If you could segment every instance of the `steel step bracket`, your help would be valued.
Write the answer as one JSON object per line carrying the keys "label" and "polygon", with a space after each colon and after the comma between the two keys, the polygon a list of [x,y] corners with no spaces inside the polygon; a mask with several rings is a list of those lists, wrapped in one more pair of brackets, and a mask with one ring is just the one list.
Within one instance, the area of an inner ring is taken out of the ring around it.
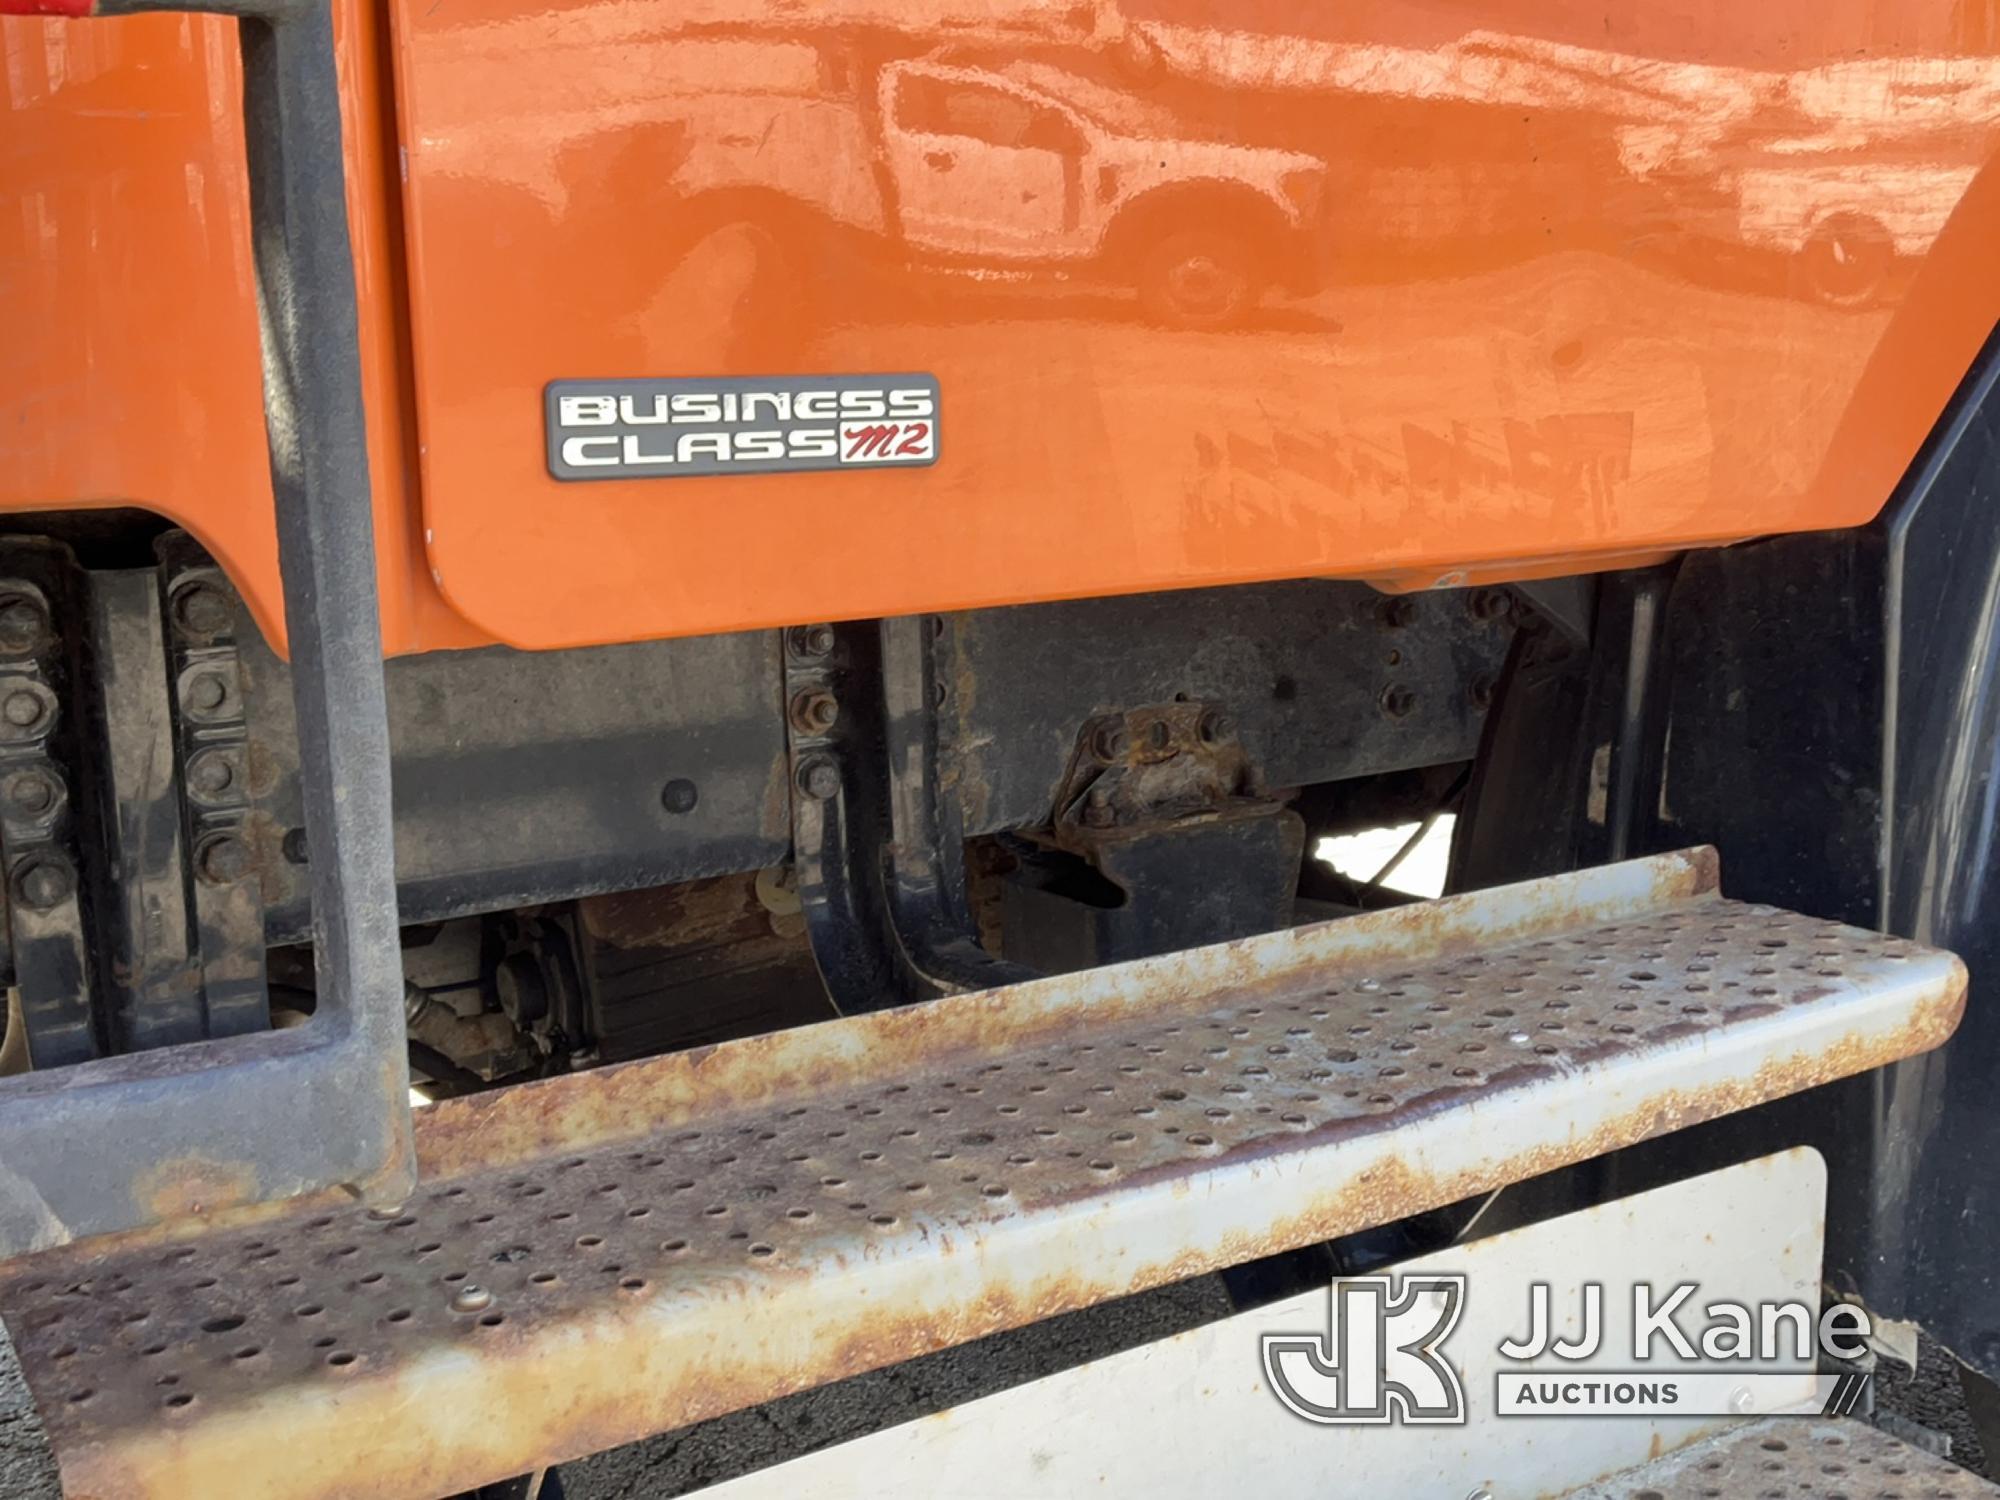
{"label": "steel step bracket", "polygon": [[73,1496],[444,1494],[1150,1286],[1375,1225],[1924,1050],[1950,1036],[1966,980],[1956,958],[1904,941],[1721,898],[1714,852],[1695,850],[705,1048],[449,1102],[417,1112],[420,1188],[401,1212],[323,1211],[42,1254],[0,1272],[0,1305]]}

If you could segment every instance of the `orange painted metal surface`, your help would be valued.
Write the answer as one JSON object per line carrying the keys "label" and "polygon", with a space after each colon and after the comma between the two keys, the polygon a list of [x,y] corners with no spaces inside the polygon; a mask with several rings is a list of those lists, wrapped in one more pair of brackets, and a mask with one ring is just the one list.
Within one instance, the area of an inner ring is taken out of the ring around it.
{"label": "orange painted metal surface", "polygon": [[[267,635],[279,641],[283,624],[261,393],[235,23],[214,17],[167,15],[97,20],[0,19],[0,512],[138,507],[166,515],[199,537],[238,584]],[[337,6],[349,162],[348,201],[354,232],[385,642],[391,651],[472,644],[487,638],[442,603],[423,560],[411,432],[391,135],[381,14],[366,7]]]}
{"label": "orange painted metal surface", "polygon": [[[535,647],[1285,576],[1354,575],[1401,587],[1547,573],[1770,532],[1857,524],[1878,512],[2000,312],[2000,7],[1991,0],[1688,0],[1631,9],[1531,0],[1474,4],[1015,0],[599,0],[420,4],[389,6],[404,201],[392,204],[376,18],[350,11],[343,26],[389,648],[402,651],[490,636]],[[1,224],[0,323],[30,331],[0,352],[0,508],[141,502],[176,516],[218,550],[267,623],[277,614],[247,289],[232,72],[223,22],[0,22],[9,65],[0,187],[29,206]],[[542,389],[550,379],[919,371],[942,382],[938,464],[928,469],[557,483],[544,470]]]}

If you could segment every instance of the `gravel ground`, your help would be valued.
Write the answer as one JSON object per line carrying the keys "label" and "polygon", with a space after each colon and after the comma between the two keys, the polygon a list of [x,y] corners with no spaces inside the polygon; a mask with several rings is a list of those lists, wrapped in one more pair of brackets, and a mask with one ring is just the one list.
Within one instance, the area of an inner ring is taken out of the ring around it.
{"label": "gravel ground", "polygon": [[1909,1437],[1893,1421],[1897,1416],[1950,1439],[1949,1457],[1957,1464],[1990,1479],[1997,1477],[1985,1456],[1966,1407],[1955,1360],[1940,1345],[1926,1337],[1921,1339],[1917,1368],[1913,1375],[1886,1361],[1877,1370],[1874,1395],[1878,1417],[1887,1413],[1890,1419],[1883,1423],[1900,1436]]}

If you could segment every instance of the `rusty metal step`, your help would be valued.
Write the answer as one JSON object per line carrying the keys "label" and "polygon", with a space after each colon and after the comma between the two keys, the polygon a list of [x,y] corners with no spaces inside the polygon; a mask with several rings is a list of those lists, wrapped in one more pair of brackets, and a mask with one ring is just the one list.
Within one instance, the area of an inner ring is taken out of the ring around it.
{"label": "rusty metal step", "polygon": [[320,1213],[210,1227],[178,1244],[151,1239],[49,1252],[0,1272],[0,1303],[72,1494],[100,1497],[439,1495],[1221,1265],[1371,1226],[1919,1051],[1947,1037],[1963,1003],[1964,971],[1955,958],[1905,942],[1719,897],[1713,852],[1694,851],[716,1046],[453,1102],[418,1112],[421,1188],[400,1214]]}
{"label": "rusty metal step", "polygon": [[1748,1423],[1606,1480],[1568,1492],[1564,1500],[1844,1500],[1972,1500],[2000,1495],[2000,1487],[1858,1421],[1781,1418]]}

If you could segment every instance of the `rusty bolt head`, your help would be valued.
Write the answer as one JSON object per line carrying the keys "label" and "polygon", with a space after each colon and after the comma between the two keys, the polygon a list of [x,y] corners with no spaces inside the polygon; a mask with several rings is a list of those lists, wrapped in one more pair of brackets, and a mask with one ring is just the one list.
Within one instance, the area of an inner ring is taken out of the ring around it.
{"label": "rusty bolt head", "polygon": [[452,1311],[463,1313],[480,1313],[490,1307],[493,1301],[493,1293],[478,1285],[468,1282],[459,1287],[451,1299]]}
{"label": "rusty bolt head", "polygon": [[231,623],[230,603],[217,586],[207,583],[196,583],[185,587],[173,597],[172,614],[177,625],[186,633],[199,639],[210,640],[227,632]]}
{"label": "rusty bolt head", "polygon": [[1388,628],[1406,628],[1415,622],[1419,612],[1417,602],[1409,596],[1401,595],[1384,599],[1378,607],[1377,616],[1382,625]]}
{"label": "rusty bolt head", "polygon": [[684,815],[692,811],[697,804],[699,797],[698,789],[694,781],[684,778],[675,778],[666,783],[661,792],[661,804],[667,812],[677,815]]}
{"label": "rusty bolt head", "polygon": [[232,883],[249,875],[252,865],[249,848],[241,839],[231,835],[221,835],[210,841],[199,851],[197,863],[200,876],[207,883],[221,885]]}
{"label": "rusty bolt head", "polygon": [[0,595],[0,651],[15,655],[29,653],[46,638],[48,627],[47,614],[39,600],[24,594]]}
{"label": "rusty bolt head", "polygon": [[15,880],[16,899],[25,908],[36,911],[49,911],[70,895],[74,885],[73,873],[66,861],[56,855],[41,855],[28,862],[17,874]]}
{"label": "rusty bolt head", "polygon": [[1387,716],[1394,719],[1406,718],[1415,708],[1417,703],[1416,693],[1401,684],[1390,684],[1382,693],[1379,700],[1381,711]]}
{"label": "rusty bolt head", "polygon": [[831,654],[836,643],[836,636],[832,625],[825,623],[794,627],[790,633],[790,642],[796,654],[808,658],[822,658]]}
{"label": "rusty bolt head", "polygon": [[841,780],[838,768],[830,759],[820,757],[808,761],[800,766],[798,773],[798,785],[806,795],[816,800],[830,800],[840,791]]}
{"label": "rusty bolt head", "polygon": [[46,695],[28,686],[19,686],[6,693],[4,699],[0,699],[0,715],[8,725],[19,731],[32,732],[42,728],[50,713],[50,701]]}
{"label": "rusty bolt head", "polygon": [[187,782],[190,790],[198,794],[210,796],[218,795],[228,790],[235,778],[235,771],[226,751],[210,750],[194,756],[187,769]]}
{"label": "rusty bolt head", "polygon": [[1507,590],[1499,588],[1483,588],[1474,590],[1466,597],[1466,608],[1473,618],[1485,622],[1500,620],[1510,614],[1512,609],[1512,599]]}
{"label": "rusty bolt head", "polygon": [[1091,734],[1090,747],[1093,757],[1103,764],[1113,764],[1122,759],[1129,747],[1129,735],[1123,719],[1114,719],[1099,725]]}
{"label": "rusty bolt head", "polygon": [[6,796],[9,807],[16,812],[29,817],[37,817],[47,813],[55,807],[61,795],[61,789],[54,776],[42,768],[29,768],[18,772],[7,781]]}
{"label": "rusty bolt head", "polygon": [[1237,727],[1231,716],[1220,710],[1210,710],[1203,713],[1198,721],[1197,732],[1203,743],[1213,745],[1233,737]]}
{"label": "rusty bolt head", "polygon": [[801,734],[820,735],[828,733],[838,721],[840,710],[838,702],[832,693],[822,688],[808,688],[795,694],[789,706],[789,714],[793,728]]}
{"label": "rusty bolt head", "polygon": [[1083,820],[1086,825],[1095,828],[1111,827],[1115,820],[1115,813],[1106,790],[1100,786],[1089,791],[1083,813]]}

